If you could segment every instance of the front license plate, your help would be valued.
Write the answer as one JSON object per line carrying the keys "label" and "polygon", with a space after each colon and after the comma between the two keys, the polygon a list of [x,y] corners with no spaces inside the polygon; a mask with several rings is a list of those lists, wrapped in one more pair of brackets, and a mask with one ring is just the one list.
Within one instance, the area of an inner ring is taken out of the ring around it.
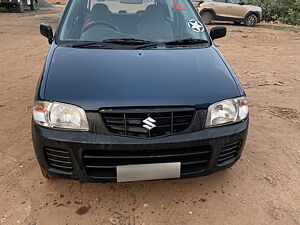
{"label": "front license plate", "polygon": [[129,165],[117,166],[117,182],[124,182],[135,181],[148,180],[165,179],[176,178],[180,178],[181,164],[181,162],[173,162],[171,163],[165,163],[147,164],[133,165]]}

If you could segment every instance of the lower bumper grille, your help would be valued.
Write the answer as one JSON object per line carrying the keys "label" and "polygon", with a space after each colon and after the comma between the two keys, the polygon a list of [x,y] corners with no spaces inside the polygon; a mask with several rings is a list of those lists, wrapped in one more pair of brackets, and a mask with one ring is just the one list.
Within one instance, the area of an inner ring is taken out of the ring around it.
{"label": "lower bumper grille", "polygon": [[217,164],[219,165],[217,166],[223,166],[221,165],[228,164],[230,160],[231,161],[235,160],[238,155],[241,146],[241,142],[236,142],[228,144],[227,144],[223,146],[220,152],[220,153]]}
{"label": "lower bumper grille", "polygon": [[45,149],[44,149],[47,162],[49,167],[66,172],[72,172],[73,168],[71,158],[69,153],[67,150],[55,149],[46,147]]}
{"label": "lower bumper grille", "polygon": [[181,175],[185,176],[197,174],[204,172],[207,168],[211,158],[211,151],[210,146],[202,146],[200,147],[196,147],[180,149],[149,150],[124,151],[114,150],[110,151],[100,150],[87,150],[83,152],[83,159],[85,170],[89,177],[97,179],[106,179],[115,180],[117,177],[116,171],[116,167],[120,165],[148,164],[153,163],[181,162]]}

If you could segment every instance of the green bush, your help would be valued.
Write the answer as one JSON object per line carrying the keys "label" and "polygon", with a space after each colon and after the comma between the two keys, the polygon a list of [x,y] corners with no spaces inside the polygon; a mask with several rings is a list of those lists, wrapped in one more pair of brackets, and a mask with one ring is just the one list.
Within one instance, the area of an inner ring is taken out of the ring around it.
{"label": "green bush", "polygon": [[284,23],[294,25],[300,25],[300,0],[248,0],[247,3],[259,6],[263,9],[263,20],[268,21],[274,21],[278,20]]}

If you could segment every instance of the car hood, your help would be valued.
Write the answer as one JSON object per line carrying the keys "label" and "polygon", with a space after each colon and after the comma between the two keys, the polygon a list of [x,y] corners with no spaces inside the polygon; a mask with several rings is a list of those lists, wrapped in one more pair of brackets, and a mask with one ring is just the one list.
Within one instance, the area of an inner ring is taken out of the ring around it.
{"label": "car hood", "polygon": [[45,100],[63,102],[77,105],[86,110],[97,110],[104,107],[156,106],[187,106],[206,107],[210,104],[224,99],[242,95],[237,85],[229,70],[214,47],[198,49],[134,50],[83,49],[64,47],[57,47],[54,52],[48,73],[44,96]]}

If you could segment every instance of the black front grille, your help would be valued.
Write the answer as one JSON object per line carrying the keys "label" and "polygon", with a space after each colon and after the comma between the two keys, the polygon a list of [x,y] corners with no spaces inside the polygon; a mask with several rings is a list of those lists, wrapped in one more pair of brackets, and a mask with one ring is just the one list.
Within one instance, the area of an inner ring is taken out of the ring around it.
{"label": "black front grille", "polygon": [[73,169],[71,158],[69,153],[67,150],[55,149],[46,147],[45,150],[45,154],[48,165],[50,167],[54,169],[56,169],[67,172],[71,172]]}
{"label": "black front grille", "polygon": [[83,153],[83,160],[85,169],[88,176],[92,178],[99,179],[115,180],[117,176],[116,171],[116,167],[119,165],[130,165],[143,164],[160,163],[177,162],[181,162],[181,176],[186,176],[199,174],[204,172],[207,168],[210,161],[211,155],[211,150],[210,146],[202,146],[200,147],[194,147],[178,149],[149,150],[136,150],[132,151],[110,150],[111,151],[103,150],[85,150]]}
{"label": "black front grille", "polygon": [[235,142],[233,143],[227,144],[223,146],[220,152],[218,160],[218,165],[221,166],[225,164],[231,163],[228,161],[234,161],[238,155],[240,149],[241,143],[242,142]]}
{"label": "black front grille", "polygon": [[[101,115],[105,125],[109,132],[113,134],[125,136],[135,137],[150,138],[154,137],[165,136],[179,133],[184,132],[188,129],[192,121],[195,110],[192,108],[183,108],[179,109],[155,109],[151,110],[147,109],[123,110],[109,110],[101,111]],[[152,123],[156,126],[150,130],[143,127],[143,125],[148,125],[142,121],[150,117],[156,121]]]}

